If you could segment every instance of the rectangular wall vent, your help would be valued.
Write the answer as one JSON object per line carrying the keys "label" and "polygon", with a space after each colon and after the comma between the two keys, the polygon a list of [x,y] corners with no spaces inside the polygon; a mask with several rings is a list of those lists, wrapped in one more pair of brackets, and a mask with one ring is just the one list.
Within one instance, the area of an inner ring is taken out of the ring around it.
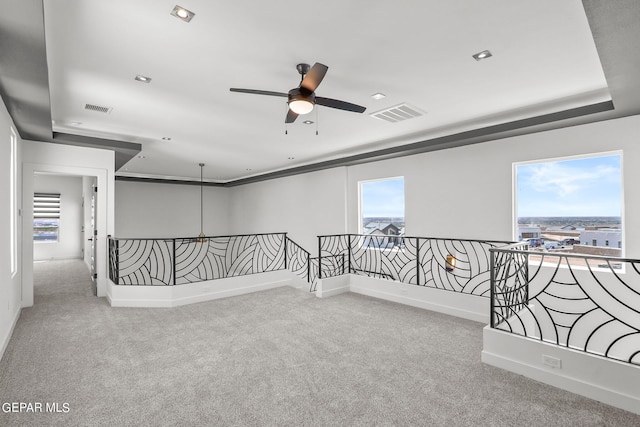
{"label": "rectangular wall vent", "polygon": [[418,117],[424,114],[417,108],[405,103],[369,114],[375,118],[393,123],[395,123]]}
{"label": "rectangular wall vent", "polygon": [[103,113],[108,114],[112,111],[112,107],[107,107],[90,104],[85,104],[85,109],[88,110]]}

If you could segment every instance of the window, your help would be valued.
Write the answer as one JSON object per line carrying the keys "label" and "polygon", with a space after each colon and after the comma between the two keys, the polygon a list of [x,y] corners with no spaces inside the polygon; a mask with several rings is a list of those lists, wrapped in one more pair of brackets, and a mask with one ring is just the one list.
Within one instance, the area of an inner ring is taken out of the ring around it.
{"label": "window", "polygon": [[[399,177],[359,182],[360,206],[360,234],[375,236],[391,235],[402,237],[405,229],[404,198],[404,177]],[[402,238],[377,238],[371,240],[376,246],[393,247],[401,242]]]}
{"label": "window", "polygon": [[10,232],[11,272],[12,278],[17,272],[17,230],[18,226],[17,221],[18,216],[17,189],[17,136],[14,130],[11,128],[10,141]]}
{"label": "window", "polygon": [[33,236],[35,242],[57,242],[59,238],[60,212],[60,194],[46,193],[34,193],[34,227]]}
{"label": "window", "polygon": [[[622,212],[623,201],[622,184],[622,154],[618,152],[595,155],[514,164],[515,213],[516,235],[522,241],[524,235],[532,230],[539,230],[542,242],[537,245],[530,245],[532,250],[543,250],[581,253],[580,241],[587,246],[589,241],[596,247],[600,241],[607,249],[595,254],[593,249],[583,253],[612,256],[622,256],[623,229]],[[611,248],[619,251],[613,255]],[[610,246],[610,241],[619,242]]]}

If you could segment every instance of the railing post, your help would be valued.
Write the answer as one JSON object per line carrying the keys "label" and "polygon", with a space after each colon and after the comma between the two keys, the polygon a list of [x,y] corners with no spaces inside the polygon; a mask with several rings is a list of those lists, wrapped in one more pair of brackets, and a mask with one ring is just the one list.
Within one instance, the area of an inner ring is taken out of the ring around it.
{"label": "railing post", "polygon": [[420,238],[416,236],[416,285],[420,286]]}
{"label": "railing post", "polygon": [[494,311],[495,307],[494,298],[495,276],[494,265],[494,254],[493,249],[489,249],[490,263],[490,324],[491,328],[495,328]]}
{"label": "railing post", "polygon": [[116,285],[119,285],[119,267],[120,269],[119,260],[119,240],[114,240],[115,246],[115,263],[116,261],[115,268],[115,276],[116,282],[115,280]]}
{"label": "railing post", "polygon": [[318,279],[321,279],[322,277],[321,261],[322,257],[322,244],[321,237],[323,236],[318,236]]}
{"label": "railing post", "polygon": [[307,252],[307,282],[310,283],[311,281],[311,259],[310,254],[311,253]]}
{"label": "railing post", "polygon": [[173,281],[173,285],[175,286],[177,282],[176,275],[177,275],[176,268],[176,240],[174,237],[172,240],[172,248],[173,260],[172,265]]}
{"label": "railing post", "polygon": [[284,267],[285,271],[288,267],[287,258],[287,239],[288,241],[287,233],[284,233],[284,239],[283,237],[284,247]]}
{"label": "railing post", "polygon": [[[525,299],[527,306],[529,303],[529,261],[528,263],[529,253],[525,254],[525,276],[526,280],[525,295]],[[530,249],[527,246],[526,250]],[[568,260],[567,258],[567,262],[568,264]]]}
{"label": "railing post", "polygon": [[348,233],[347,237],[347,241],[348,249],[347,247],[348,266],[348,270],[349,274],[350,274],[352,270],[351,267],[351,254],[352,248],[351,239],[352,235]]}

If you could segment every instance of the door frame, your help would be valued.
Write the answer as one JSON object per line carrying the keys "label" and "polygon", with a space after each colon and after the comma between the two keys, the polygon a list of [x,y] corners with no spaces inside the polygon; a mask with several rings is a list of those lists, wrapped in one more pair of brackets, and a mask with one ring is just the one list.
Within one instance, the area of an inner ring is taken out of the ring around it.
{"label": "door frame", "polygon": [[22,237],[23,241],[22,250],[22,307],[32,307],[34,301],[33,268],[33,207],[34,177],[36,172],[49,173],[57,173],[63,175],[96,177],[98,189],[97,196],[97,226],[98,230],[97,241],[96,273],[98,274],[97,283],[97,297],[106,296],[107,292],[108,268],[108,253],[106,236],[112,233],[109,227],[109,219],[114,216],[109,214],[109,210],[114,208],[108,203],[108,170],[100,168],[80,167],[30,163],[22,163]]}

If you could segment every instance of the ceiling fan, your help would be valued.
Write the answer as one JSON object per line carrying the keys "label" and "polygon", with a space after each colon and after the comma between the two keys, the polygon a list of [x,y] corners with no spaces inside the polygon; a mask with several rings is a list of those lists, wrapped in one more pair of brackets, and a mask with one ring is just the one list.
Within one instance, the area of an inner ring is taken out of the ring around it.
{"label": "ceiling fan", "polygon": [[301,76],[301,81],[299,86],[288,91],[288,93],[250,89],[230,88],[230,91],[237,92],[272,96],[287,97],[289,108],[285,119],[285,123],[293,123],[299,115],[306,114],[312,111],[315,104],[337,109],[359,113],[363,113],[366,109],[365,107],[351,103],[335,99],[316,96],[315,91],[323,79],[328,69],[326,65],[319,63],[315,63],[312,68],[308,64],[300,63],[296,67]]}

